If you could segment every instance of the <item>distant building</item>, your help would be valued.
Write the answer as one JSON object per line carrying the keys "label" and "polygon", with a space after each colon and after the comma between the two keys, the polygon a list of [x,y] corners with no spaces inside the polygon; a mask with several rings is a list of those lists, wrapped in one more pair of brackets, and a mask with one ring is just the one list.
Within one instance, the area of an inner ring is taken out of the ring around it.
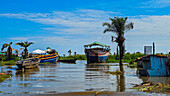
{"label": "distant building", "polygon": [[151,54],[152,54],[152,46],[144,46],[144,54],[148,54],[146,55]]}

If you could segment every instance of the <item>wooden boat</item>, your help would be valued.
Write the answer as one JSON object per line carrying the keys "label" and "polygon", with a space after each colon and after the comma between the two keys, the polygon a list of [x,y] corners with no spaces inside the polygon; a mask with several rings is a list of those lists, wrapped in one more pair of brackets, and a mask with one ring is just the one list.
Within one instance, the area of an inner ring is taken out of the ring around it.
{"label": "wooden boat", "polygon": [[[98,42],[95,42],[90,44],[84,45],[85,49],[85,53],[87,58],[87,63],[101,63],[106,62],[106,61],[108,58],[108,56],[110,52],[110,46],[108,46],[104,44],[102,44]],[[100,47],[95,47],[95,46],[99,46]]]}
{"label": "wooden boat", "polygon": [[78,59],[74,59],[62,60],[59,59],[58,62],[62,62],[71,63],[76,63],[76,60]]}
{"label": "wooden boat", "polygon": [[31,58],[22,60],[16,62],[16,64],[18,67],[20,69],[25,68],[23,69],[28,69],[38,67],[38,65],[40,61],[38,58]]}
{"label": "wooden boat", "polygon": [[59,57],[59,54],[57,53],[52,53],[54,54],[45,55],[41,55],[35,58],[39,58],[40,59],[40,63],[49,62],[53,62],[51,63],[56,62],[57,62]]}

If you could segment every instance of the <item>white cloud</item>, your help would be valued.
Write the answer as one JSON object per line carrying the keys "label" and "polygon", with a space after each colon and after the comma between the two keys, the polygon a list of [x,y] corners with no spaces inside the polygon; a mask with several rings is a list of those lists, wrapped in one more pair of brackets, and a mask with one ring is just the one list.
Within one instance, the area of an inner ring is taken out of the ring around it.
{"label": "white cloud", "polygon": [[130,18],[129,17],[129,21],[134,22],[135,27],[133,31],[131,32],[126,33],[129,35],[154,35],[152,36],[157,35],[169,35],[170,27],[169,28],[170,24],[170,15],[165,15],[163,16],[140,16],[140,18],[138,17],[132,18],[134,17]]}
{"label": "white cloud", "polygon": [[[39,37],[40,36],[34,37],[14,37],[9,39],[12,40],[25,40],[34,41],[36,45],[33,45],[33,48],[37,48],[39,47],[46,46],[45,48],[49,46],[52,46],[59,49],[61,53],[67,52],[69,49],[73,49],[78,52],[83,53],[83,45],[86,44],[96,41],[110,45],[111,45],[112,50],[112,54],[114,52],[116,44],[111,43],[110,40],[111,40],[110,36],[113,33],[109,33],[103,34],[104,27],[102,25],[103,22],[110,22],[108,18],[110,17],[114,17],[120,14],[121,13],[107,11],[97,10],[90,10],[82,9],[84,10],[72,11],[74,12],[57,11],[53,11],[53,13],[20,13],[16,14],[10,13],[0,14],[0,16],[4,16],[10,18],[14,18],[23,19],[47,25],[49,26],[41,29],[50,32],[50,34],[54,34],[54,36],[50,37],[45,36]],[[170,40],[170,32],[169,34],[170,28],[169,29],[170,23],[170,17],[169,15],[165,15],[163,16],[132,16],[128,18],[129,21],[134,23],[135,26],[133,30],[128,31],[126,34],[126,44],[127,50],[131,51],[129,52],[139,51],[143,52],[143,46],[152,44],[153,41],[156,42],[158,48],[160,47],[159,51],[160,50],[169,50],[168,48]]]}
{"label": "white cloud", "polygon": [[21,40],[21,41],[25,40],[36,39],[40,39],[44,37],[11,37],[13,38],[9,38],[7,39],[14,40]]}
{"label": "white cloud", "polygon": [[145,3],[142,4],[145,5],[140,7],[142,8],[161,8],[170,6],[170,1],[168,0],[152,0],[150,1],[149,1]]}

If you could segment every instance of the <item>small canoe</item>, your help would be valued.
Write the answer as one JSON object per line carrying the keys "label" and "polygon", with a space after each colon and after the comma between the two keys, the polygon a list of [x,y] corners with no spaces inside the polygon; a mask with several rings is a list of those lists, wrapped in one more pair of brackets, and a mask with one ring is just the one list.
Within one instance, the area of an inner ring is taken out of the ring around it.
{"label": "small canoe", "polygon": [[76,60],[78,59],[70,59],[66,60],[58,60],[58,62],[62,62],[71,63],[76,63]]}

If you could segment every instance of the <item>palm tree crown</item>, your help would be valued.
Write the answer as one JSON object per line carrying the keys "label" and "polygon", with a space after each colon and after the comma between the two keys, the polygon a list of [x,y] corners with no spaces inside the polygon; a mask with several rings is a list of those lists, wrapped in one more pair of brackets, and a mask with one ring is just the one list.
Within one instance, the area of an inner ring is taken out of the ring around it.
{"label": "palm tree crown", "polygon": [[22,42],[16,43],[16,45],[20,45],[22,47],[28,47],[32,44],[35,44],[32,42],[27,42],[29,41],[24,42],[20,41]]}
{"label": "palm tree crown", "polygon": [[8,45],[7,43],[3,44],[3,45],[1,49],[1,51],[2,51],[9,46],[13,45],[12,44],[12,43],[11,41]]}
{"label": "palm tree crown", "polygon": [[71,49],[68,51],[69,55],[70,57],[71,55]]}
{"label": "palm tree crown", "polygon": [[26,48],[24,49],[25,53],[23,57],[25,60],[28,55],[28,53],[27,46],[28,48],[31,44],[35,44],[32,42],[27,42],[29,41],[24,42],[20,41],[22,42],[16,43],[16,45],[21,45],[19,46]]}
{"label": "palm tree crown", "polygon": [[[111,24],[107,22],[103,23],[103,26],[107,26],[107,27],[104,31],[104,33],[108,32],[112,32],[116,33],[117,37],[123,37],[124,37],[124,33],[127,31],[131,29],[133,29],[133,23],[131,23],[133,22],[127,23],[127,17],[123,18],[115,17],[113,18],[108,18],[113,22]],[[112,36],[112,37],[112,41],[114,37],[115,39],[116,37]],[[121,40],[122,42],[126,39],[122,38],[124,40]],[[115,40],[116,43],[117,41],[117,43],[120,41]]]}
{"label": "palm tree crown", "polygon": [[[3,44],[2,48],[1,49],[2,52],[5,48],[7,48],[7,54],[6,54],[8,56],[8,60],[11,60],[12,59],[12,48],[11,48],[12,42],[11,42],[8,44],[8,43]],[[8,47],[8,48],[7,47]]]}

